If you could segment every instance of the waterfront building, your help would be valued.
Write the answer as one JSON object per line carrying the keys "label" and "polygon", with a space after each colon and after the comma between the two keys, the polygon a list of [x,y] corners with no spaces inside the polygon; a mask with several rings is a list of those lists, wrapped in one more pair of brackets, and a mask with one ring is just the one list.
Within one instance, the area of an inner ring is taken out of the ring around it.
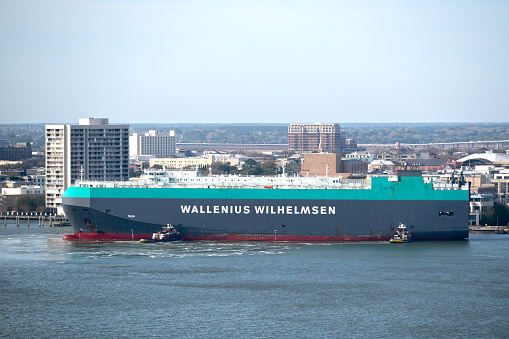
{"label": "waterfront building", "polygon": [[45,190],[44,186],[30,185],[22,185],[24,186],[9,188],[10,187],[2,188],[0,193],[4,196],[13,195],[23,196],[24,195],[39,195],[44,194]]}
{"label": "waterfront building", "polygon": [[494,196],[491,194],[472,194],[470,198],[469,226],[476,226],[480,225],[481,220],[482,220],[486,217],[486,213],[490,207],[494,207]]}
{"label": "waterfront building", "polygon": [[495,195],[496,191],[495,185],[489,180],[487,175],[483,173],[467,171],[462,172],[465,181],[470,184],[470,192],[473,194],[488,194]]}
{"label": "waterfront building", "polygon": [[129,125],[109,125],[107,118],[84,118],[79,120],[79,125],[46,125],[46,207],[59,214],[63,213],[62,206],[62,195],[67,188],[78,180],[95,180],[99,181],[108,180],[127,180],[129,176]]}
{"label": "waterfront building", "polygon": [[509,170],[504,170],[499,173],[494,174],[494,178],[491,180],[495,187],[496,195],[496,201],[509,206]]}
{"label": "waterfront building", "polygon": [[168,135],[162,135],[156,130],[150,130],[149,132],[142,135],[138,133],[133,133],[129,138],[129,157],[136,160],[138,156],[145,155],[149,155],[155,158],[163,158],[168,156],[172,156],[176,154],[176,142],[175,133],[172,129]]}
{"label": "waterfront building", "polygon": [[19,199],[28,196],[32,197],[39,196],[43,200],[45,191],[44,186],[30,185],[25,185],[17,187],[7,187],[1,188],[0,201],[0,211],[10,211],[15,210]]}

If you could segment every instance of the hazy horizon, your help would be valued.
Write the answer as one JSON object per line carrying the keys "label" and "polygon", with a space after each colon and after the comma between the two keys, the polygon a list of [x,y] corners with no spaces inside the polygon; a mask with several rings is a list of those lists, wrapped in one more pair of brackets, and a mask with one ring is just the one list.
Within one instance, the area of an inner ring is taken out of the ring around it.
{"label": "hazy horizon", "polygon": [[[178,126],[237,126],[287,126],[294,123],[317,123],[315,122],[233,122],[150,122],[113,122],[109,121],[109,125],[123,125],[127,124],[132,126],[143,125],[149,126],[153,125],[155,126],[160,125],[165,127]],[[364,127],[383,125],[390,127],[395,126],[408,126],[412,127],[423,126],[451,126],[474,125],[493,125],[497,126],[509,125],[509,122],[492,122],[488,121],[468,122],[383,122],[349,122],[327,121],[320,122],[321,123],[336,123],[342,126],[353,126]],[[61,122],[45,122],[27,123],[23,122],[5,123],[0,122],[0,126],[20,125],[25,126],[64,125],[78,125],[78,121],[75,122],[63,121]],[[96,117],[99,118],[106,118],[104,117]]]}
{"label": "hazy horizon", "polygon": [[450,1],[409,2],[401,0],[366,0],[357,2],[324,0],[220,1],[181,0],[165,1],[154,0],[96,1],[17,0],[0,2],[0,123],[77,123],[81,117],[109,118],[111,124],[160,123],[290,123],[294,122],[381,123],[497,123],[509,120],[509,2],[492,0],[480,2]]}

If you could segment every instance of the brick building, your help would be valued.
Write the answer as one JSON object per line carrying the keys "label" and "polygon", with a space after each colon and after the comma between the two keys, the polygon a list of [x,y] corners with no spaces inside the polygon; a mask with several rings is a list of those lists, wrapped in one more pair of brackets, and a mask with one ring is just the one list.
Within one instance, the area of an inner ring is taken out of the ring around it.
{"label": "brick building", "polygon": [[334,152],[346,148],[346,140],[344,136],[341,132],[341,127],[337,124],[330,124],[315,123],[311,124],[291,124],[288,128],[288,147],[289,151],[302,152]]}
{"label": "brick building", "polygon": [[17,145],[13,145],[0,147],[0,160],[15,161],[23,160],[28,159],[32,157],[32,149],[30,143],[18,143]]}
{"label": "brick building", "polygon": [[352,159],[342,160],[340,154],[323,154],[309,153],[304,155],[304,159],[301,165],[301,175],[306,176],[338,176],[340,175],[345,178],[354,173],[366,173],[368,168],[368,163],[364,161]]}
{"label": "brick building", "polygon": [[301,175],[306,176],[337,176],[342,172],[342,168],[341,157],[339,154],[315,154],[312,153],[308,154],[304,154],[304,159],[301,165]]}

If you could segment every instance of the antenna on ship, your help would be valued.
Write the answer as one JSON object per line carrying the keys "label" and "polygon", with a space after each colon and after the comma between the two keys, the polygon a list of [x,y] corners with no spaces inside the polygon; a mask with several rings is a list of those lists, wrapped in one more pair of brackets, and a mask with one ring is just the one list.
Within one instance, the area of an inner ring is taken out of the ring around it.
{"label": "antenna on ship", "polygon": [[81,165],[80,170],[80,181],[83,181],[83,174],[84,172],[83,165]]}

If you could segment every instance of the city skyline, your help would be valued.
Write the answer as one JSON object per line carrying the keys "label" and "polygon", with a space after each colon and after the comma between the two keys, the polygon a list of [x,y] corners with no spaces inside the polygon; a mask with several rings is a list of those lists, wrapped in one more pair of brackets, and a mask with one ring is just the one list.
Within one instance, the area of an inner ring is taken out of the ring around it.
{"label": "city skyline", "polygon": [[255,2],[226,0],[217,2],[187,1],[89,1],[71,2],[22,0],[0,3],[0,123],[72,123],[83,117],[106,117],[113,123],[254,123],[321,122],[355,123],[476,122],[509,122],[509,43],[509,3],[493,0],[480,3],[455,1],[443,2],[410,3],[400,0],[382,2],[369,0],[356,3],[341,1],[265,1]]}

